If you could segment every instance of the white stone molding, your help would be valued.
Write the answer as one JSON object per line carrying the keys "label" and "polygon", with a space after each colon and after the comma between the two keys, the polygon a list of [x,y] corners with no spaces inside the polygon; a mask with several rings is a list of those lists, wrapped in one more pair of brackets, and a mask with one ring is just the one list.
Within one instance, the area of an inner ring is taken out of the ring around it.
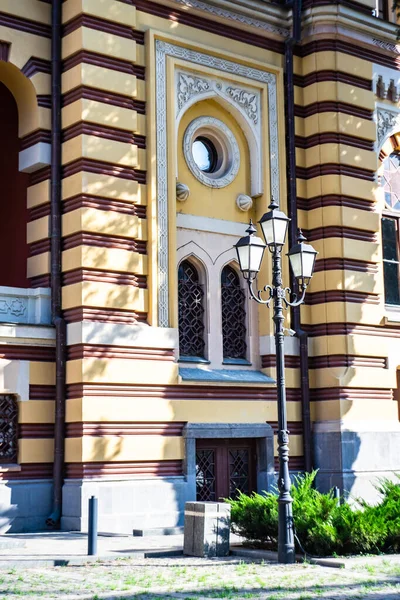
{"label": "white stone molding", "polygon": [[[264,169],[262,133],[262,126],[261,93],[259,88],[236,83],[229,79],[225,80],[221,77],[215,77],[202,75],[201,79],[191,72],[178,69],[175,78],[176,100],[176,135],[182,117],[192,105],[202,100],[212,98],[216,100],[235,117],[247,139],[250,155],[251,183],[251,195],[257,196],[263,193],[263,179]],[[197,82],[201,81],[201,85]]]}
{"label": "white stone molding", "polygon": [[[231,131],[221,120],[208,116],[203,116],[195,119],[190,123],[185,132],[183,140],[183,151],[186,162],[191,172],[200,182],[209,187],[216,188],[220,188],[225,187],[231,183],[237,175],[240,165],[240,151],[235,137]],[[220,149],[218,153],[220,155],[221,165],[215,173],[207,173],[200,170],[195,161],[192,152],[193,141],[200,134],[210,138]]]}
{"label": "white stone molding", "polygon": [[269,150],[270,164],[271,194],[279,200],[279,171],[277,105],[276,90],[276,74],[262,70],[180,46],[161,40],[156,40],[156,124],[157,146],[157,200],[158,222],[158,325],[162,327],[169,327],[168,251],[168,183],[167,138],[167,91],[166,60],[168,55],[198,65],[209,67],[227,73],[268,85],[269,129],[269,137],[270,145]]}
{"label": "white stone molding", "polygon": [[177,219],[177,227],[190,230],[207,232],[226,235],[237,237],[243,237],[248,226],[248,224],[231,221],[226,220],[181,213],[177,213],[176,217]]}
{"label": "white stone molding", "polygon": [[400,131],[400,109],[389,108],[385,105],[386,106],[377,106],[376,116],[377,130],[377,145],[379,150],[388,137],[396,132]]}
{"label": "white stone molding", "polygon": [[143,323],[131,324],[122,324],[91,322],[78,322],[67,324],[67,345],[83,344],[114,345],[129,347],[160,348],[169,349],[175,349],[178,344],[178,330],[173,328],[165,328],[153,327]]}
{"label": "white stone molding", "polygon": [[21,151],[19,154],[19,171],[29,173],[31,173],[35,171],[51,164],[51,144],[43,142],[39,142]]}

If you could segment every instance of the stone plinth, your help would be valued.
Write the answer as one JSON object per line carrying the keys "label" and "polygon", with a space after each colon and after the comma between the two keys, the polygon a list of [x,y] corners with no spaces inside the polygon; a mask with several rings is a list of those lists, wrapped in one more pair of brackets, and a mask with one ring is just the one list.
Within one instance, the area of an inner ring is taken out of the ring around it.
{"label": "stone plinth", "polygon": [[225,556],[229,555],[230,509],[230,505],[226,503],[208,502],[188,502],[185,504],[184,527],[184,554],[190,556],[206,557]]}

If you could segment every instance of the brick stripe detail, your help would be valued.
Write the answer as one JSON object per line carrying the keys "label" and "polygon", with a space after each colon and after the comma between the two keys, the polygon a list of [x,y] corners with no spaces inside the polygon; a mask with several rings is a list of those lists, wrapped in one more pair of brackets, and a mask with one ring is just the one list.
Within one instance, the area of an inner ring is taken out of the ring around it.
{"label": "brick stripe detail", "polygon": [[35,345],[26,345],[0,344],[0,359],[15,360],[28,360],[46,362],[55,362],[55,348]]}
{"label": "brick stripe detail", "polygon": [[375,274],[379,272],[379,268],[378,264],[370,262],[350,259],[342,258],[331,258],[327,259],[318,259],[315,264],[314,272],[326,271],[331,270],[350,270],[360,272],[371,273]]}
{"label": "brick stripe detail", "polygon": [[295,116],[303,118],[306,118],[315,114],[327,112],[339,112],[368,120],[373,120],[373,111],[368,109],[362,108],[348,103],[332,101],[321,101],[312,103],[306,106],[295,105]]}
{"label": "brick stripe detail", "polygon": [[[276,368],[276,356],[273,354],[269,355],[261,355],[261,362],[262,368]],[[287,355],[285,357],[285,368],[298,368],[300,363],[299,362],[299,356]]]}
{"label": "brick stripe detail", "polygon": [[130,144],[135,145],[141,148],[146,148],[146,137],[141,135],[136,135],[130,131],[115,128],[86,122],[80,122],[64,130],[63,135],[63,140],[64,142],[77,136],[85,134]]}
{"label": "brick stripe detail", "polygon": [[70,199],[64,201],[62,206],[63,214],[82,208],[93,208],[99,210],[117,212],[122,214],[126,214],[137,217],[142,219],[146,218],[146,206],[133,204],[132,202],[121,200],[116,200],[83,194],[69,198]]}
{"label": "brick stripe detail", "polygon": [[51,29],[50,25],[45,24],[25,18],[14,15],[11,15],[0,11],[0,26],[7,27],[17,30],[25,32],[42,37],[51,38]]}
{"label": "brick stripe detail", "polygon": [[308,335],[313,337],[317,336],[340,335],[367,335],[383,337],[391,337],[400,338],[400,327],[384,327],[376,325],[361,324],[355,323],[323,323],[316,325],[310,325],[304,324],[304,328],[308,333]]}
{"label": "brick stripe detail", "polygon": [[353,355],[320,355],[322,356],[312,357],[309,360],[309,367],[313,369],[337,367],[357,367],[380,368],[387,368],[387,357],[376,357]]}
{"label": "brick stripe detail", "polygon": [[29,256],[35,256],[39,254],[41,254],[45,252],[50,252],[51,242],[49,238],[45,238],[47,239],[40,240],[36,242],[31,243],[29,246]]}
{"label": "brick stripe detail", "polygon": [[[290,456],[290,453],[289,455],[289,470],[292,471],[304,471],[304,457],[302,456]],[[274,457],[274,467],[276,471],[279,471],[279,461],[278,457]],[[290,441],[289,439],[289,443],[290,445]]]}
{"label": "brick stripe detail", "polygon": [[42,95],[37,95],[37,98],[38,106],[50,109],[51,107],[51,95],[47,95],[46,94]]}
{"label": "brick stripe detail", "polygon": [[244,43],[248,43],[252,46],[269,49],[278,53],[283,54],[284,50],[284,43],[270,38],[255,34],[254,32],[248,32],[238,24],[238,28],[233,27],[224,23],[220,23],[214,19],[208,19],[195,15],[189,10],[187,11],[175,9],[147,0],[133,0],[128,4],[133,4],[140,11],[167,19],[171,21],[175,24],[179,23],[185,25],[191,26],[198,30],[206,31]]}
{"label": "brick stripe detail", "polygon": [[344,83],[366,90],[372,91],[372,80],[352,75],[347,73],[333,70],[320,70],[303,76],[294,74],[294,84],[299,87],[303,88],[318,82],[324,82],[331,81]]}
{"label": "brick stripe detail", "polygon": [[146,184],[146,172],[129,167],[123,167],[99,160],[95,160],[84,158],[80,158],[64,166],[62,176],[65,178],[80,172],[84,171],[97,174],[106,175],[113,177],[117,177],[124,179],[136,181],[139,183]]}
{"label": "brick stripe detail", "polygon": [[[353,355],[320,355],[322,356],[310,357],[308,364],[310,369],[341,367],[362,367],[383,368],[387,368],[387,361],[386,357],[376,357]],[[276,359],[275,355],[265,355],[261,357],[262,363],[262,368],[272,368],[276,366]],[[299,357],[295,356],[285,357],[285,368],[299,368],[300,364]]]}
{"label": "brick stripe detail", "polygon": [[[242,387],[228,386],[224,387],[220,386],[184,385],[155,386],[151,385],[115,384],[80,383],[67,385],[67,398],[72,399],[92,396],[105,397],[154,398],[160,398],[170,400],[196,400],[201,401],[208,400],[257,401],[276,400],[276,387],[265,388],[241,386]],[[300,401],[300,390],[296,388],[287,388],[287,401]]]}
{"label": "brick stripe detail", "polygon": [[28,480],[39,479],[52,479],[53,475],[53,463],[28,463],[20,465],[21,471],[0,472],[0,481],[15,480],[23,480],[30,479]]}
{"label": "brick stripe detail", "polygon": [[375,177],[375,172],[359,167],[335,163],[325,163],[306,168],[297,166],[296,169],[296,177],[300,179],[305,179],[307,180],[315,177],[327,175],[340,175],[353,177],[364,180],[370,181],[374,181]]}
{"label": "brick stripe detail", "polygon": [[75,437],[90,436],[94,437],[113,436],[147,435],[168,436],[181,436],[185,422],[130,422],[120,423],[88,422],[80,423],[66,423],[66,438]]}
{"label": "brick stripe detail", "polygon": [[125,250],[145,255],[147,245],[145,241],[137,240],[121,236],[114,236],[103,234],[80,232],[63,237],[63,250],[65,250],[83,245],[108,248],[113,248]]}
{"label": "brick stripe detail", "polygon": [[31,286],[32,288],[45,287],[51,287],[51,281],[50,274],[45,274],[43,275],[36,276],[30,278]]}
{"label": "brick stripe detail", "polygon": [[49,216],[51,212],[51,209],[50,202],[46,202],[46,203],[35,207],[28,210],[27,218],[28,222],[31,222],[37,219],[47,216]]}
{"label": "brick stripe detail", "polygon": [[364,304],[362,303],[369,304],[379,305],[380,301],[380,296],[377,294],[372,294],[354,291],[344,290],[330,290],[306,294],[305,304],[310,305],[320,304],[334,302],[346,302]]}
{"label": "brick stripe detail", "polygon": [[338,388],[333,387],[331,388],[310,389],[310,400],[314,402],[318,401],[337,400],[384,400],[382,401],[393,400],[393,389],[382,389],[338,387]]}
{"label": "brick stripe detail", "polygon": [[63,35],[65,36],[74,31],[82,27],[86,27],[92,29],[133,40],[142,45],[144,44],[144,32],[135,30],[129,26],[114,22],[90,15],[82,14],[77,16],[63,26]]}
{"label": "brick stripe detail", "polygon": [[128,310],[118,310],[101,307],[92,307],[82,306],[64,311],[64,316],[67,323],[86,321],[123,324],[135,324],[139,322],[147,322],[147,313],[138,313]]}
{"label": "brick stripe detail", "polygon": [[338,133],[319,133],[306,137],[296,136],[296,147],[306,149],[314,147],[323,144],[341,144],[366,150],[373,151],[374,149],[374,141],[367,140],[354,136]]}
{"label": "brick stripe detail", "polygon": [[29,134],[21,139],[21,150],[31,147],[31,146],[40,142],[51,143],[51,132],[48,130],[40,129],[30,134]]}
{"label": "brick stripe detail", "polygon": [[145,80],[145,67],[133,64],[127,60],[112,58],[108,56],[85,50],[81,50],[67,58],[63,63],[63,70],[64,72],[82,63],[91,64],[95,66],[99,66],[105,69],[109,69],[118,71],[133,75],[140,79]]}
{"label": "brick stripe detail", "polygon": [[[394,51],[380,49],[372,46],[366,47],[360,44],[354,44],[339,38],[340,37],[329,39],[324,39],[314,40],[294,49],[294,53],[299,56],[304,57],[317,52],[322,52],[326,51],[339,52],[360,58],[369,62],[373,62],[399,70],[399,60]],[[329,4],[333,3],[329,0]]]}
{"label": "brick stripe detail", "polygon": [[146,114],[146,103],[131,97],[116,93],[85,86],[79,86],[63,95],[63,106],[66,106],[80,99],[87,99],[99,102],[133,110],[140,114]]}
{"label": "brick stripe detail", "polygon": [[47,60],[41,58],[35,57],[31,57],[24,65],[21,70],[24,75],[29,78],[33,77],[36,73],[42,73],[51,74],[51,62]]}
{"label": "brick stripe detail", "polygon": [[108,462],[76,463],[66,463],[66,478],[69,479],[107,478],[124,477],[128,478],[136,476],[183,476],[183,460],[166,460],[164,461],[123,462]]}
{"label": "brick stripe detail", "polygon": [[[302,422],[300,421],[290,421],[287,423],[288,429],[290,434],[302,434],[303,432]],[[268,421],[268,423],[272,428],[275,435],[278,431],[278,422],[274,422]]]}
{"label": "brick stripe detail", "polygon": [[64,286],[87,281],[103,283],[109,283],[117,285],[129,285],[143,289],[147,289],[147,277],[142,275],[137,275],[124,272],[112,271],[106,271],[91,269],[79,268],[74,270],[68,271],[63,273],[62,282]]}
{"label": "brick stripe detail", "polygon": [[308,241],[312,241],[334,237],[352,239],[367,242],[375,243],[377,238],[375,232],[350,227],[334,226],[329,226],[325,227],[320,227],[303,231]]}
{"label": "brick stripe detail", "polygon": [[166,361],[173,362],[175,359],[173,349],[169,350],[165,350],[150,348],[130,347],[106,345],[77,344],[68,347],[67,352],[67,359],[72,360],[88,358],[115,358],[126,359],[145,360]]}
{"label": "brick stripe detail", "polygon": [[55,386],[51,385],[32,385],[32,383],[29,387],[29,400],[55,400]]}
{"label": "brick stripe detail", "polygon": [[3,41],[1,41],[0,44],[0,60],[7,62],[8,62],[9,58],[9,53],[11,44]]}
{"label": "brick stripe detail", "polygon": [[308,199],[304,198],[297,198],[297,203],[298,209],[305,210],[313,210],[318,208],[322,208],[326,206],[344,206],[360,210],[373,211],[375,210],[375,202],[370,200],[366,200],[358,198],[333,194],[329,194],[331,195],[317,196]]}
{"label": "brick stripe detail", "polygon": [[50,167],[47,166],[40,169],[29,175],[29,186],[31,186],[44,181],[51,178],[51,172]]}
{"label": "brick stripe detail", "polygon": [[49,423],[44,424],[42,423],[27,423],[29,424],[20,423],[18,426],[18,439],[50,439],[54,438],[54,423]]}

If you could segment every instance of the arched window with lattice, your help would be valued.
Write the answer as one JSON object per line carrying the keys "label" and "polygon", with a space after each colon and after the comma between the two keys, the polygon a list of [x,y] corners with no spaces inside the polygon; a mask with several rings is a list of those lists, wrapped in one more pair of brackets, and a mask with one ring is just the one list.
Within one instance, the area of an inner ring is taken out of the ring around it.
{"label": "arched window with lattice", "polygon": [[18,437],[17,433],[18,423],[18,410],[16,398],[12,395],[0,395],[0,464],[8,464],[17,462],[18,446]]}
{"label": "arched window with lattice", "polygon": [[237,273],[229,264],[222,269],[221,280],[222,327],[223,343],[223,359],[246,359],[247,350],[246,339],[246,322],[245,295],[240,283],[239,277]]}
{"label": "arched window with lattice", "polygon": [[190,357],[205,358],[204,326],[204,287],[200,280],[199,272],[192,262],[185,260],[179,265],[178,276],[178,306],[179,328],[179,341],[180,357]]}

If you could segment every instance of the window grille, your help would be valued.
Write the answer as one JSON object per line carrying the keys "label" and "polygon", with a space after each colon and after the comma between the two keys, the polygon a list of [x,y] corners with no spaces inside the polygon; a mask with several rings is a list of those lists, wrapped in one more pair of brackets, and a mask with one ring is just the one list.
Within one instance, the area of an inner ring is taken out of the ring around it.
{"label": "window grille", "polygon": [[18,426],[18,409],[16,399],[13,395],[0,395],[0,464],[17,463],[17,454],[18,448],[17,444],[18,438],[17,430]]}
{"label": "window grille", "polygon": [[240,285],[239,277],[232,267],[227,266],[222,270],[221,281],[222,321],[223,347],[223,357],[233,359],[245,359],[247,350],[246,341],[246,330],[245,321],[246,317],[245,306],[245,295],[243,290]]}
{"label": "window grille", "polygon": [[191,262],[187,261],[183,261],[179,267],[178,276],[178,304],[179,326],[179,339],[180,357],[187,356],[204,358],[204,350],[205,346],[204,337],[204,310],[203,303],[204,291],[199,279],[199,275],[197,270]]}
{"label": "window grille", "polygon": [[398,220],[393,218],[382,218],[382,233],[383,255],[384,282],[385,300],[386,305],[400,306],[400,281],[399,243]]}

